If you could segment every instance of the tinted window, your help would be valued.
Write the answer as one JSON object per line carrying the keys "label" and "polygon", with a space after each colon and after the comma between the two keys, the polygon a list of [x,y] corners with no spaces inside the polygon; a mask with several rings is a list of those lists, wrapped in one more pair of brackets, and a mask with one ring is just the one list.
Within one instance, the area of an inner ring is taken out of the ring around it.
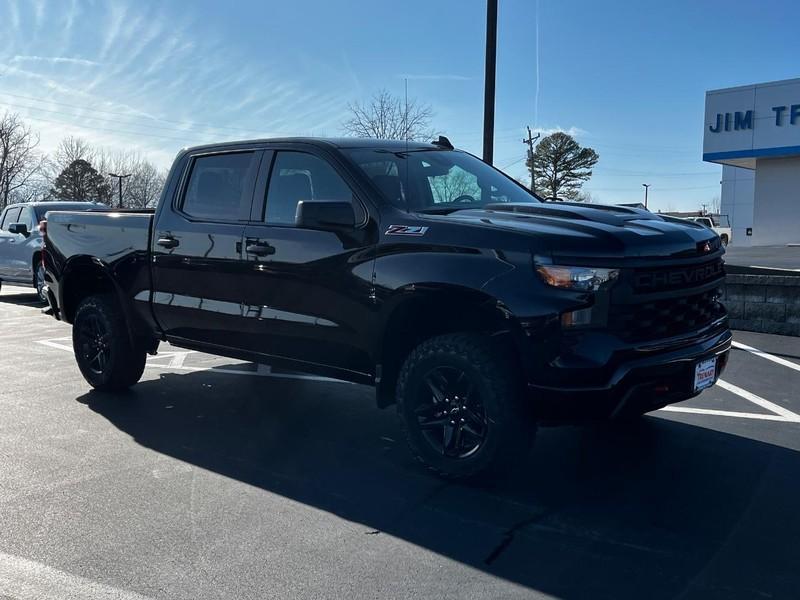
{"label": "tinted window", "polygon": [[203,219],[230,221],[238,220],[240,213],[240,207],[244,201],[249,205],[251,199],[243,197],[250,189],[249,182],[253,179],[257,163],[254,153],[249,152],[197,157],[194,161],[182,207],[183,212],[190,216]]}
{"label": "tinted window", "polygon": [[311,154],[297,152],[278,152],[272,169],[266,201],[266,223],[294,226],[297,205],[301,200],[352,202],[357,211],[357,220],[361,220],[361,209],[353,201],[352,191],[329,163]]}
{"label": "tinted window", "polygon": [[19,216],[21,211],[21,207],[14,208],[9,208],[4,219],[3,218],[2,229],[4,231],[8,231],[10,225],[14,223],[18,222]]}

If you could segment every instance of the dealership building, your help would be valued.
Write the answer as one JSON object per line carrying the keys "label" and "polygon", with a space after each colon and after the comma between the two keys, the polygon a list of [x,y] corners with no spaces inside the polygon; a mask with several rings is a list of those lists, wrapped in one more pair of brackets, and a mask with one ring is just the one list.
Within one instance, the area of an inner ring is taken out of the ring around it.
{"label": "dealership building", "polygon": [[706,94],[703,161],[722,164],[720,213],[728,215],[731,224],[733,244],[758,246],[800,243],[800,78],[710,91]]}

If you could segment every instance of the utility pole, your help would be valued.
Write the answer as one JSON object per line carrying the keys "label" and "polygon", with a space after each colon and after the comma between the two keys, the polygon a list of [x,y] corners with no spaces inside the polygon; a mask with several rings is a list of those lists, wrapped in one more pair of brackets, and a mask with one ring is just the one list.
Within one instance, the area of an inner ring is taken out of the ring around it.
{"label": "utility pole", "polygon": [[484,113],[483,136],[483,160],[489,164],[493,164],[494,127],[495,105],[496,54],[497,36],[497,16],[498,4],[497,0],[487,0],[486,45],[485,77]]}
{"label": "utility pole", "polygon": [[528,138],[523,138],[522,142],[528,145],[528,154],[531,171],[531,182],[530,189],[535,194],[536,192],[535,175],[533,158],[534,156],[534,144],[541,136],[540,132],[534,137],[532,137],[531,127],[527,126]]}
{"label": "utility pole", "polygon": [[122,193],[122,180],[131,176],[131,174],[120,175],[113,173],[109,173],[108,175],[113,178],[118,178],[119,202],[119,208],[123,208]]}
{"label": "utility pole", "polygon": [[648,191],[651,184],[648,184],[644,183],[642,184],[645,189],[644,206],[646,210],[648,207]]}

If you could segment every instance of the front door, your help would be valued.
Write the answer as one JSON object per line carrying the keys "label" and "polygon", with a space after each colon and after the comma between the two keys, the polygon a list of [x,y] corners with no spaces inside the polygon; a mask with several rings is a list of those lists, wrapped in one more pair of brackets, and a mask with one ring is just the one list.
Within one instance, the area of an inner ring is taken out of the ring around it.
{"label": "front door", "polygon": [[[358,200],[343,174],[324,157],[303,151],[279,149],[271,156],[265,156],[254,202],[253,221],[245,228],[245,256],[247,265],[244,292],[244,316],[249,325],[245,343],[253,351],[294,361],[298,369],[323,372],[330,368],[351,373],[370,373],[373,368],[369,357],[367,338],[372,306],[370,295],[373,262],[371,256],[377,230],[364,205]],[[300,200],[313,201],[345,201],[353,203],[358,226],[351,231],[341,232],[306,229],[295,226],[296,207]]]}
{"label": "front door", "polygon": [[21,278],[19,261],[20,237],[24,240],[24,236],[17,234],[13,234],[8,231],[10,225],[19,222],[19,218],[23,208],[19,206],[12,206],[7,208],[4,212],[0,226],[0,279],[4,279],[8,281],[15,281]]}
{"label": "front door", "polygon": [[156,319],[168,338],[218,346],[236,346],[235,337],[243,329],[241,276],[243,267],[241,247],[245,225],[250,213],[253,191],[261,155],[260,151],[243,150],[221,153],[191,155],[187,160],[183,185],[176,193],[171,206],[163,206],[156,217],[152,243],[153,267],[153,308]]}

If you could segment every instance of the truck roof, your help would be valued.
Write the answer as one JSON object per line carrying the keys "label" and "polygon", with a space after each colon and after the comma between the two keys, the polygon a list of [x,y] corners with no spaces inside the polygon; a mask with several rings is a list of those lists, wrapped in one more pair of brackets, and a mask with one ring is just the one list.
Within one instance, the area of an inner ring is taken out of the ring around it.
{"label": "truck roof", "polygon": [[406,149],[421,150],[427,149],[434,150],[441,150],[442,146],[433,143],[398,140],[390,140],[370,138],[343,137],[337,138],[312,137],[283,137],[279,138],[267,138],[240,140],[193,146],[183,149],[188,151],[223,149],[230,146],[253,145],[269,143],[300,143],[327,147],[355,149],[355,148],[384,149],[395,151],[401,151]]}

